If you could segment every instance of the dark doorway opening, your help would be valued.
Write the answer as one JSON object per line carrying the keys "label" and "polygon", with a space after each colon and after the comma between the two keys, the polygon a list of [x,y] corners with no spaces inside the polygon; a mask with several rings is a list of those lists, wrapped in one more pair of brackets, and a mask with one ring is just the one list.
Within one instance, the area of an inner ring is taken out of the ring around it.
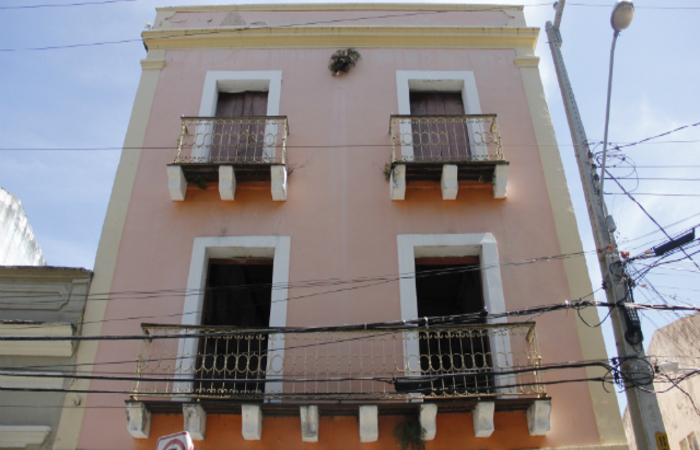
{"label": "dark doorway opening", "polygon": [[[202,318],[202,325],[214,331],[242,329],[249,330],[264,329],[268,328],[270,319],[272,283],[273,272],[272,259],[254,258],[243,258],[226,260],[210,260]],[[222,394],[231,393],[256,395],[263,393],[267,364],[268,335],[264,333],[253,333],[244,335],[204,337],[200,339],[200,350],[196,374],[196,379],[205,380],[197,383],[198,392],[202,394]]]}
{"label": "dark doorway opening", "polygon": [[[488,330],[478,326],[486,322],[482,318],[473,322],[471,327],[451,326],[443,328],[433,328],[421,333],[419,344],[422,377],[431,378],[429,389],[435,394],[484,394],[493,392],[493,376],[484,372],[492,372],[492,360],[490,352]],[[479,257],[416,258],[416,285],[419,317],[439,317],[482,312],[484,306],[479,261]]]}

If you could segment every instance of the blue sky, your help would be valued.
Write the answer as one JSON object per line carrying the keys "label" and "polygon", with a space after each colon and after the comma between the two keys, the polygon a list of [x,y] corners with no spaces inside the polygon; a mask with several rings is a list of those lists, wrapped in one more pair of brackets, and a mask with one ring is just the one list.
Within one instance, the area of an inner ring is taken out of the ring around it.
{"label": "blue sky", "polygon": [[[112,4],[28,9],[4,9],[14,5],[71,3],[78,0],[3,0],[0,4],[0,48],[18,50],[0,52],[0,118],[6,130],[0,148],[118,148],[122,145],[141,71],[139,61],[146,56],[141,42],[49,50],[26,50],[31,48],[138,39],[146,22],[153,22],[156,7],[215,2],[152,0],[118,1]],[[700,121],[700,59],[697,48],[700,37],[700,6],[694,0],[637,0],[634,21],[617,41],[609,138],[612,143],[633,142]],[[0,150],[0,185],[21,199],[49,265],[92,268],[120,151],[16,151]],[[628,178],[622,183],[637,194],[682,194],[678,196],[637,195],[638,200],[663,226],[681,221],[667,230],[672,234],[700,223],[700,201],[698,189],[700,181],[679,181],[683,179],[700,179],[700,125],[624,150],[638,166],[639,182]],[[609,23],[613,2],[606,0],[580,0],[567,3],[561,26],[564,57],[590,142],[603,140],[609,52],[613,33]],[[545,90],[586,251],[594,248],[563,106],[544,32],[545,21],[553,19],[554,11],[547,1],[529,0],[524,2],[528,25],[542,28],[537,50]],[[635,254],[666,239],[636,205],[621,195],[607,196],[608,211],[616,218],[620,247]],[[652,270],[648,278],[662,295],[677,295],[665,300],[698,303],[698,269],[687,261]],[[668,314],[646,315],[643,322],[647,346],[654,330],[677,318]],[[599,270],[594,255],[587,260],[594,287],[600,286]],[[637,301],[662,301],[646,287],[636,289]],[[609,321],[604,324],[609,351],[613,351]],[[611,181],[606,181],[607,192],[620,192]],[[629,176],[630,171],[613,169],[618,176]],[[698,351],[696,338],[691,347]]]}

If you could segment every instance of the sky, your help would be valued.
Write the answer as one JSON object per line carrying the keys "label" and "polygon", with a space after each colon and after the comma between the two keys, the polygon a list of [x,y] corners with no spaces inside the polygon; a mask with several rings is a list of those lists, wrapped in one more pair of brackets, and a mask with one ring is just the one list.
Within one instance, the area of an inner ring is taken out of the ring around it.
{"label": "sky", "polygon": [[[141,72],[139,61],[147,56],[139,36],[146,23],[155,20],[155,7],[229,2],[182,0],[114,0],[107,4],[64,7],[56,6],[81,0],[1,0],[0,13],[0,118],[7,132],[0,144],[0,185],[21,200],[49,265],[92,268],[125,133]],[[618,38],[615,55],[609,138],[611,145],[632,143],[675,129],[700,122],[700,55],[697,49],[700,38],[700,6],[696,0],[636,0],[633,24]],[[691,126],[674,133],[611,153],[610,171],[671,236],[700,224],[700,126]],[[563,38],[562,52],[590,143],[603,141],[610,50],[613,34],[609,21],[614,2],[607,0],[567,1],[560,30]],[[545,32],[545,22],[554,18],[552,2],[529,0],[524,3],[527,24],[541,29],[537,47],[543,84],[564,165],[585,250],[595,250],[562,101]],[[687,260],[651,269],[635,291],[635,301],[698,304],[700,269]],[[606,180],[606,204],[618,227],[616,234],[621,249],[635,255],[668,240],[638,206],[621,193],[612,180]],[[642,320],[646,348],[654,331],[679,317],[668,313],[644,314]],[[594,288],[600,287],[600,273],[594,253],[589,251],[587,261]],[[602,324],[609,354],[615,354],[609,319]],[[689,346],[698,355],[698,337],[689,337]],[[636,272],[651,260],[637,262],[630,269]],[[101,149],[97,150],[46,150],[57,149]],[[600,291],[595,299],[606,300]],[[34,8],[28,5],[55,5]]]}

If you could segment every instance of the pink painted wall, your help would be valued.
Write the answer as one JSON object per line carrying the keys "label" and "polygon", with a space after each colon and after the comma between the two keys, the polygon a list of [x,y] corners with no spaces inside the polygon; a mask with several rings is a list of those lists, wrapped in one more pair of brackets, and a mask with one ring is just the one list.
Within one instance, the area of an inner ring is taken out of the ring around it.
{"label": "pink painted wall", "polygon": [[[492,233],[497,240],[502,264],[560,253],[520,71],[513,61],[515,50],[478,50],[375,49],[357,48],[363,58],[349,74],[333,78],[327,68],[331,49],[209,50],[169,51],[159,80],[118,257],[111,292],[185,290],[194,238],[202,236],[291,235],[290,282],[336,278],[341,279],[398,274],[397,234]],[[483,113],[497,113],[505,155],[510,164],[507,200],[494,200],[489,186],[460,190],[457,201],[442,201],[439,186],[408,190],[405,201],[391,202],[383,170],[390,161],[389,115],[397,112],[396,70],[474,71]],[[282,70],[280,114],[288,116],[291,133],[288,140],[289,186],[287,202],[272,202],[268,187],[238,185],[235,202],[222,202],[214,185],[205,190],[189,187],[186,202],[171,202],[167,189],[166,166],[174,158],[174,145],[180,129],[180,115],[197,116],[207,70]],[[291,326],[349,324],[400,318],[399,282],[391,282],[368,288],[332,293],[288,301],[287,324]],[[599,444],[588,388],[584,383],[548,387],[553,400],[552,432],[537,441],[539,447]],[[507,309],[560,302],[568,297],[568,286],[560,261],[501,267]],[[184,295],[169,293],[152,298],[136,300],[115,297],[108,305],[102,334],[140,334],[140,322],[180,323]],[[87,406],[106,405],[118,408],[88,410],[83,421],[80,448],[137,448],[137,443],[126,432],[123,402],[127,395],[89,395]],[[538,318],[537,329],[543,363],[582,360],[574,314],[557,313]],[[135,360],[138,346],[136,342],[101,342],[96,363]],[[130,390],[131,383],[92,382],[91,389]],[[328,291],[329,287],[290,289],[290,298]],[[531,443],[523,418],[507,430]],[[548,379],[586,376],[581,369],[545,375]],[[126,372],[133,370],[132,362],[109,369]],[[240,437],[240,427],[231,426],[229,433]],[[519,447],[494,444],[488,448]]]}

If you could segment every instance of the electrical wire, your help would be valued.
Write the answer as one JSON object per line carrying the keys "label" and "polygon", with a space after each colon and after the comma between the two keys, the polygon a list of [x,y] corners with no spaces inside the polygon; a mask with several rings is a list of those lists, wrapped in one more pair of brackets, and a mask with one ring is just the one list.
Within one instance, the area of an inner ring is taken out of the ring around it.
{"label": "electrical wire", "polygon": [[700,122],[682,126],[669,131],[643,139],[639,141],[634,142],[615,146],[618,150],[624,148],[638,145],[639,144],[665,136],[666,136],[679,131],[690,128],[700,126]]}
{"label": "electrical wire", "polygon": [[[615,177],[606,170],[607,174],[612,177],[613,180],[628,198],[634,202],[644,213],[662,232],[669,240],[673,239],[664,228],[664,227],[659,224],[639,202],[629,193]],[[697,269],[700,270],[700,266],[688,255],[682,247],[679,249],[684,253],[687,258],[691,260]]]}
{"label": "electrical wire", "polygon": [[[0,151],[6,151],[10,152],[19,151],[109,151],[132,150],[165,150],[176,151],[176,146],[105,146],[103,147],[1,147]],[[356,148],[392,148],[394,144],[360,143],[358,144],[338,144],[316,145],[293,145],[287,144],[285,148],[292,149],[324,149],[343,148],[347,149]],[[558,143],[548,144],[544,143],[540,144],[506,143],[506,147],[573,147],[575,144]],[[700,165],[668,165],[666,166],[636,166],[640,168],[700,168]],[[700,140],[695,141],[665,141],[650,143],[648,144],[672,144],[694,142],[700,142]],[[606,167],[606,169],[619,168],[614,166]]]}
{"label": "electrical wire", "polygon": [[104,1],[84,2],[80,3],[58,4],[50,4],[28,5],[6,6],[0,6],[0,10],[17,10],[30,9],[53,8],[74,7],[81,6],[102,5],[119,3],[134,2],[139,0],[102,0]]}
{"label": "electrical wire", "polygon": [[[331,279],[325,280],[313,280],[299,283],[245,285],[191,290],[187,289],[171,289],[152,291],[135,291],[104,293],[93,293],[88,296],[88,301],[142,300],[148,299],[169,298],[175,295],[191,296],[216,291],[234,292],[254,289],[269,288],[273,290],[284,289],[291,290],[301,288],[332,286],[347,284],[363,284],[344,288],[306,294],[271,301],[271,303],[286,302],[371,287],[401,280],[486,270],[493,268],[518,267],[524,265],[582,256],[587,253],[595,253],[595,251],[586,251],[528,259],[511,263],[504,263],[479,266],[470,266],[445,269],[443,268],[403,274],[361,278],[346,280]],[[49,294],[32,294],[28,295],[3,296],[0,305],[11,305],[18,301],[30,301],[34,304],[55,304],[56,300]],[[203,313],[203,309],[182,313],[164,314],[156,316],[139,316],[83,322],[83,325],[87,324],[161,318],[171,318]],[[228,308],[246,307],[244,305],[233,305]],[[255,305],[248,305],[251,309]],[[46,297],[50,299],[41,300]]]}
{"label": "electrical wire", "polygon": [[[247,336],[294,333],[305,334],[322,332],[353,331],[389,331],[416,330],[425,327],[453,326],[480,323],[485,319],[499,319],[513,317],[519,317],[574,308],[607,306],[608,307],[620,307],[624,305],[614,303],[580,300],[582,301],[549,304],[495,313],[490,313],[485,308],[482,312],[441,316],[424,317],[408,320],[401,320],[349,325],[320,327],[273,327],[254,329],[230,329],[233,327],[201,326],[183,326],[171,324],[143,324],[143,328],[156,327],[170,328],[174,330],[200,330],[189,333],[166,334],[158,335],[147,334],[135,335],[104,335],[82,336],[0,336],[0,341],[18,341],[22,342],[37,341],[126,341],[130,340],[139,341],[150,341],[158,339],[172,339]],[[664,311],[700,311],[700,307],[683,305],[624,303],[625,307],[631,308]],[[222,331],[206,331],[219,329]]]}
{"label": "electrical wire", "polygon": [[[332,20],[272,26],[250,27],[225,30],[212,30],[212,32],[185,34],[185,37],[209,35],[211,34],[228,33],[245,30],[255,30],[296,27],[303,26],[327,24],[363,20],[431,14],[463,12],[479,12],[502,11],[506,8],[497,6],[492,8],[485,8],[455,11],[451,10],[445,11],[424,11],[412,13],[355,18],[339,19]],[[157,38],[153,38],[127,39],[115,41],[107,41],[56,46],[17,48],[10,48],[0,49],[0,52],[33,51],[40,51],[100,46],[140,42],[146,44],[148,40],[157,39],[180,38],[183,36],[164,36]],[[700,9],[700,8],[684,7],[646,7],[652,9],[673,9],[677,10],[692,9]],[[539,4],[522,5],[526,7],[532,7],[551,6],[551,3],[537,3]],[[601,5],[570,4],[573,6],[603,6]],[[43,8],[46,5],[36,5]],[[79,3],[74,6],[80,6]]]}
{"label": "electrical wire", "polygon": [[153,40],[159,40],[176,38],[176,39],[222,34],[227,34],[236,33],[249,30],[270,30],[284,28],[291,28],[304,26],[317,25],[332,24],[357,21],[422,15],[443,14],[448,13],[452,14],[456,12],[479,12],[502,11],[506,8],[500,6],[496,6],[492,8],[482,8],[470,10],[464,10],[456,11],[452,10],[442,11],[423,11],[408,13],[361,17],[355,18],[335,19],[331,20],[278,25],[272,26],[254,26],[241,28],[223,29],[219,29],[215,28],[209,31],[200,31],[188,34],[187,29],[183,30],[183,35],[165,36],[154,38],[145,37],[136,39],[129,39],[114,41],[107,41],[55,46],[0,49],[0,52],[33,51],[41,51],[63,49],[89,47],[140,42],[147,46],[147,42]]}

